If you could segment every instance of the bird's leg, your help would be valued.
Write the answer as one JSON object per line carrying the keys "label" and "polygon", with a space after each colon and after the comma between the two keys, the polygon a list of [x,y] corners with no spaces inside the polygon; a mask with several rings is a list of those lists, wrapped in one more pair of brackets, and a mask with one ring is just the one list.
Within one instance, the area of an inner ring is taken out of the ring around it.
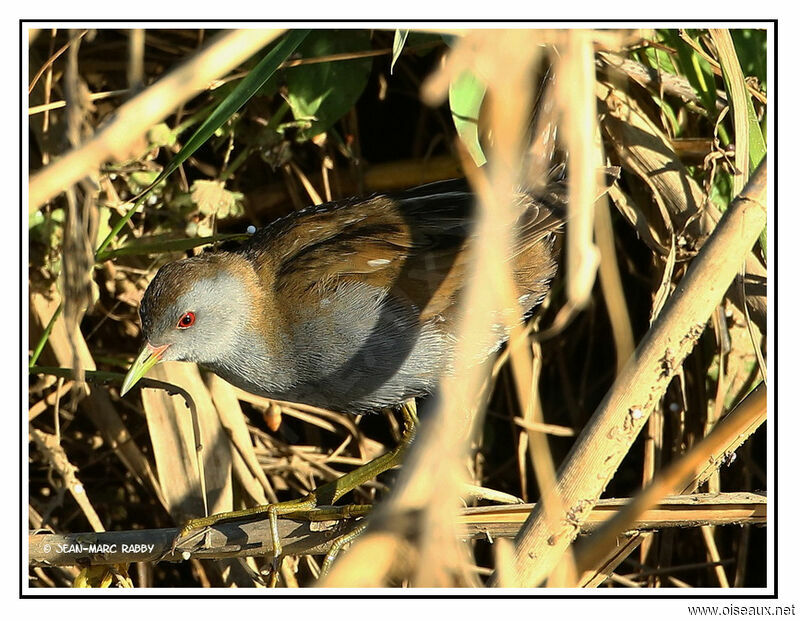
{"label": "bird's leg", "polygon": [[351,542],[365,531],[367,525],[363,521],[358,524],[349,532],[333,540],[324,560],[320,573],[320,577],[327,575],[333,562],[336,558],[344,545]]}
{"label": "bird's leg", "polygon": [[173,544],[173,552],[181,543],[191,539],[193,531],[209,527],[223,521],[251,518],[266,515],[269,520],[271,534],[273,542],[273,570],[279,566],[282,550],[278,529],[278,518],[282,516],[293,517],[315,521],[337,518],[358,517],[366,512],[364,505],[350,505],[339,507],[330,506],[347,493],[400,463],[416,434],[418,422],[415,401],[409,400],[400,407],[404,418],[404,430],[399,443],[393,450],[363,465],[335,480],[321,485],[303,498],[238,510],[190,520],[183,525]]}

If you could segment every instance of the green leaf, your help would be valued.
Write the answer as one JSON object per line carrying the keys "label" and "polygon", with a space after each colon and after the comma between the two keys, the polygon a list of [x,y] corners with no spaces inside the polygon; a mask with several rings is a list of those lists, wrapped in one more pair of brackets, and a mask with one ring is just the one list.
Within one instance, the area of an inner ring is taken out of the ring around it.
{"label": "green leaf", "polygon": [[[287,100],[297,121],[305,121],[308,125],[301,128],[297,135],[300,140],[306,140],[326,131],[352,108],[366,87],[372,65],[372,58],[358,59],[307,64],[288,69],[286,75],[288,89]],[[299,50],[304,58],[309,58],[360,51],[370,50],[370,37],[368,31],[359,30],[347,31],[322,30],[313,32],[304,42]]]}
{"label": "green leaf", "polygon": [[681,133],[680,124],[674,111],[668,103],[656,95],[653,95],[653,99],[659,106],[664,114],[664,116],[669,123],[672,136],[679,137]]}
{"label": "green leaf", "polygon": [[96,255],[100,255],[132,216],[147,194],[154,186],[173,172],[203,144],[238,110],[247,102],[304,40],[310,31],[306,30],[291,30],[273,47],[256,66],[214,110],[187,141],[179,152],[154,182],[144,191],[124,217],[120,219],[98,248]]}
{"label": "green leaf", "polygon": [[392,59],[390,67],[390,75],[393,73],[393,69],[395,64],[399,58],[409,33],[409,30],[395,30],[393,44],[393,48]]}
{"label": "green leaf", "polygon": [[29,209],[29,215],[28,224],[29,230],[44,223],[45,221],[45,217],[43,213],[39,210],[34,211]]}
{"label": "green leaf", "polygon": [[49,321],[32,353],[29,363],[29,367],[33,367],[38,359],[48,340],[54,324],[61,312],[63,304],[60,303]]}
{"label": "green leaf", "polygon": [[156,180],[160,177],[159,171],[147,170],[138,170],[125,177],[125,180],[131,192],[136,193],[141,192],[144,188],[153,189],[157,186]]}
{"label": "green leaf", "polygon": [[762,29],[732,29],[731,34],[744,74],[748,76],[755,76],[763,86],[767,86],[768,78],[766,71],[767,61],[767,31]]}
{"label": "green leaf", "polygon": [[[675,75],[677,71],[670,55],[667,53],[654,47],[648,47],[638,53],[642,62],[656,68],[661,71]],[[660,31],[665,39],[671,33],[675,31]]]}
{"label": "green leaf", "polygon": [[182,252],[197,247],[217,242],[232,241],[243,241],[249,237],[249,234],[217,234],[212,236],[174,239],[166,239],[162,236],[152,236],[140,238],[135,242],[117,249],[100,252],[99,262],[122,256],[161,254],[168,252]]}
{"label": "green leaf", "polygon": [[711,119],[715,119],[717,115],[716,106],[717,95],[714,74],[708,62],[702,57],[674,30],[664,31],[665,39],[678,51],[678,61],[684,74],[699,96]]}
{"label": "green leaf", "polygon": [[[755,112],[751,96],[747,88],[739,59],[729,29],[709,29],[716,46],[729,103],[733,113],[736,150],[735,161],[737,168],[743,172],[745,168],[751,174],[766,155],[766,145]],[[733,181],[733,193],[738,195],[744,186],[747,175],[737,175]],[[766,228],[759,238],[765,258],[767,254]]]}
{"label": "green leaf", "polygon": [[479,141],[478,121],[481,107],[486,91],[485,85],[471,72],[466,70],[459,77],[450,84],[449,95],[450,108],[456,130],[458,134],[477,166],[481,166],[487,161]]}
{"label": "green leaf", "polygon": [[[716,44],[723,76],[730,103],[733,108],[737,147],[746,142],[748,149],[747,171],[752,173],[766,155],[766,146],[750,95],[748,91],[740,63],[729,31],[721,31],[713,30],[712,35]],[[740,140],[739,136],[745,136],[745,140]],[[745,121],[737,123],[740,119]]]}

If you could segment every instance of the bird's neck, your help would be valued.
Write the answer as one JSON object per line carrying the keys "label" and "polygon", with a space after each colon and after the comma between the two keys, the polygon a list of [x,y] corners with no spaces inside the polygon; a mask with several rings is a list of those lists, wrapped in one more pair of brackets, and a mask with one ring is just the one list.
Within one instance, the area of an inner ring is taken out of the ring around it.
{"label": "bird's neck", "polygon": [[290,346],[285,341],[288,333],[284,316],[275,297],[273,284],[270,280],[270,271],[254,265],[241,254],[231,253],[225,258],[230,270],[236,277],[242,294],[231,300],[231,312],[240,313],[243,319],[231,337],[231,341],[222,354],[211,360],[205,361],[204,365],[231,383],[247,391],[267,396],[276,396],[289,386],[294,373]]}

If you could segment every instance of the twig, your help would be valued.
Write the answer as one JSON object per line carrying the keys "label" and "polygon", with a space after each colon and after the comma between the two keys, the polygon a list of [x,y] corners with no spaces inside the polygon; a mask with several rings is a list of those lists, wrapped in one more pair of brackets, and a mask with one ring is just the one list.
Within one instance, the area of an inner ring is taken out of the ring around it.
{"label": "twig", "polygon": [[85,488],[77,476],[78,469],[70,462],[65,452],[54,435],[45,433],[36,429],[30,429],[30,436],[35,442],[40,451],[47,459],[50,464],[64,480],[64,486],[68,489],[92,527],[97,532],[103,532],[105,528],[86,494]]}
{"label": "twig", "polygon": [[[761,494],[745,492],[713,494],[690,494],[666,497],[638,517],[635,523],[636,530],[647,531],[678,527],[687,528],[709,525],[767,524],[767,497]],[[459,522],[466,536],[512,537],[517,534],[525,518],[535,506],[533,503],[496,506],[463,508]],[[631,502],[631,498],[614,498],[599,500],[581,527],[582,534],[594,532]]]}

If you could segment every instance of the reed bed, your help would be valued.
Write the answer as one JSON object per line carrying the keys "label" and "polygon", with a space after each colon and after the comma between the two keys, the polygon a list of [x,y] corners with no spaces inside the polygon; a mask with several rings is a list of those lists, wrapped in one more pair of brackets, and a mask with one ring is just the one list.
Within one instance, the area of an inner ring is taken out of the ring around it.
{"label": "reed bed", "polygon": [[[455,375],[442,378],[437,394],[418,403],[421,430],[402,467],[351,493],[346,502],[375,506],[367,515],[307,522],[279,520],[284,550],[279,587],[758,587],[766,585],[767,411],[767,40],[765,30],[440,29],[431,33],[387,29],[366,31],[44,30],[29,34],[29,443],[27,487],[31,587],[263,586],[273,545],[265,522],[217,525],[189,560],[169,551],[176,527],[191,517],[295,498],[395,447],[402,428],[397,412],[357,416],[252,396],[189,363],[159,364],[131,395],[118,396],[123,373],[141,345],[137,303],[157,268],[172,259],[240,241],[249,223],[258,226],[309,204],[465,175],[481,206]],[[535,189],[559,162],[566,165],[570,201],[558,276],[541,308],[522,323],[510,317],[511,338],[498,355],[476,366],[497,309],[517,307],[504,251],[513,241],[512,192],[520,185]],[[322,559],[333,540],[362,523],[367,527],[320,577]],[[128,552],[54,553],[86,542],[137,544]]]}

